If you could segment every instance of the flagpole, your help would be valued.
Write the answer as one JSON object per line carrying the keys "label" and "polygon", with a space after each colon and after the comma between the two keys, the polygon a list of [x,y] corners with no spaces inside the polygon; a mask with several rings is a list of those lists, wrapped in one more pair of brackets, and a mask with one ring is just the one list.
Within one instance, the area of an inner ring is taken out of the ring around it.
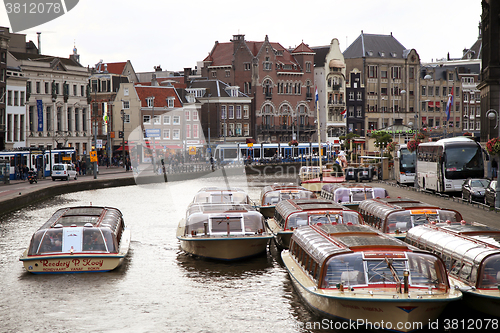
{"label": "flagpole", "polygon": [[318,149],[319,163],[319,167],[320,181],[323,181],[322,159],[322,152],[321,141],[320,122],[320,115],[319,111],[318,94],[317,87],[316,90],[316,101],[317,121],[318,141]]}

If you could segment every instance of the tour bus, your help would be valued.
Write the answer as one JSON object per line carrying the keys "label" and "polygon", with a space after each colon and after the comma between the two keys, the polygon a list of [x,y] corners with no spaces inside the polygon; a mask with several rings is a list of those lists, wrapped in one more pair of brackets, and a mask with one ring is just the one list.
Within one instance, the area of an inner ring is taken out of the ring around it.
{"label": "tour bus", "polygon": [[413,185],[415,180],[416,153],[416,151],[410,152],[408,149],[406,144],[398,144],[396,147],[396,151],[394,159],[395,176],[397,184],[409,184]]}
{"label": "tour bus", "polygon": [[[218,162],[223,163],[241,163],[246,160],[272,161],[274,159],[279,159],[283,161],[292,161],[292,160],[305,162],[308,161],[317,161],[318,149],[318,143],[300,143],[296,146],[285,143],[265,143],[249,145],[245,143],[235,143],[219,144],[214,150],[213,158]],[[330,158],[333,154],[334,150],[334,146],[326,143],[322,143],[322,154],[323,158]]]}
{"label": "tour bus", "polygon": [[51,166],[58,163],[68,163],[75,162],[76,156],[76,152],[74,147],[50,149],[52,150],[29,147],[31,148],[20,148],[12,150],[0,152],[0,159],[6,159],[10,161],[10,179],[13,180],[16,178],[16,166],[21,167],[26,166],[30,169],[43,172],[42,176],[49,177],[51,174]]}
{"label": "tour bus", "polygon": [[435,142],[431,142],[421,143],[417,149],[417,165],[416,167],[418,186],[423,189],[439,192],[457,192],[461,191],[463,182],[468,178],[484,178],[484,172],[483,154],[481,146],[473,140],[465,137],[453,137],[439,140]]}

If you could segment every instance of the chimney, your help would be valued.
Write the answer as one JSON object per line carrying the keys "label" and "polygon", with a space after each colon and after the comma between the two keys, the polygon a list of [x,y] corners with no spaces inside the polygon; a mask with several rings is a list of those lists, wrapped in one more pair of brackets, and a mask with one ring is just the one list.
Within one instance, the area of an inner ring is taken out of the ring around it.
{"label": "chimney", "polygon": [[184,78],[184,84],[188,85],[187,84],[187,83],[192,72],[191,68],[184,68],[183,74]]}
{"label": "chimney", "polygon": [[162,70],[161,65],[157,65],[159,66],[154,66],[155,73],[156,72],[161,72]]}
{"label": "chimney", "polygon": [[156,73],[152,73],[151,87],[152,86],[158,86],[158,82],[156,77]]}
{"label": "chimney", "polygon": [[42,54],[41,51],[41,32],[37,32],[38,38],[38,54]]}

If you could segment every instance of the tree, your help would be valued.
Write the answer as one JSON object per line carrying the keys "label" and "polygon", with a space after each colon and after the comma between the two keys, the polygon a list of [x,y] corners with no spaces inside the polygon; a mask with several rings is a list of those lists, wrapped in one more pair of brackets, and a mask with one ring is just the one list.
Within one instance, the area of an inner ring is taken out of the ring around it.
{"label": "tree", "polygon": [[382,156],[383,150],[387,147],[388,143],[393,141],[391,136],[389,133],[380,131],[373,134],[372,133],[372,138],[376,139],[375,140],[375,146],[379,148]]}

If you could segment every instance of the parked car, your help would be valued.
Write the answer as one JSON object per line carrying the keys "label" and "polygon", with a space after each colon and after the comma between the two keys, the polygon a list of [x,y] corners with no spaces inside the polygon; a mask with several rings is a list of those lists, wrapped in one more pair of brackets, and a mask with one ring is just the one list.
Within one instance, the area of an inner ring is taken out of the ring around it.
{"label": "parked car", "polygon": [[462,185],[462,199],[470,202],[474,201],[479,202],[484,202],[485,191],[491,181],[487,179],[468,178]]}
{"label": "parked car", "polygon": [[65,180],[69,180],[69,178],[73,178],[77,181],[77,173],[76,169],[73,165],[69,164],[54,164],[52,167],[51,177],[54,182],[57,179]]}
{"label": "parked car", "polygon": [[497,181],[495,179],[493,182],[492,180],[487,188],[486,187],[485,194],[485,203],[490,206],[493,207],[495,206],[496,194]]}

